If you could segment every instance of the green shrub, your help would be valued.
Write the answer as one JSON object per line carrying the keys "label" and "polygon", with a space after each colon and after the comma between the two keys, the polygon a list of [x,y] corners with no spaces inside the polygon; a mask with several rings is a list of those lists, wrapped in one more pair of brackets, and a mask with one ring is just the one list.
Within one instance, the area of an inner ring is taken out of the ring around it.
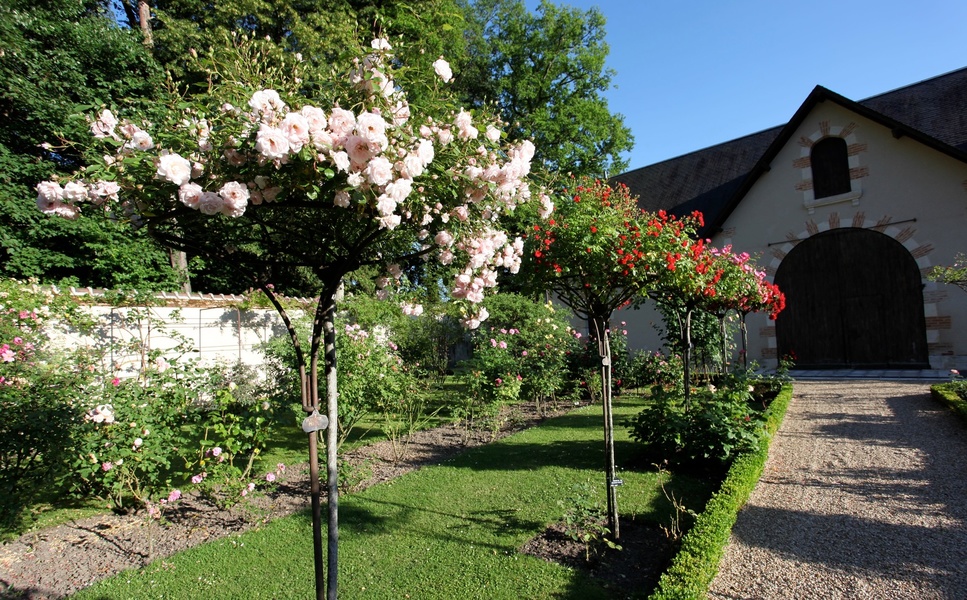
{"label": "green shrub", "polygon": [[83,350],[64,351],[55,347],[47,336],[56,327],[72,327],[87,330],[91,325],[71,299],[53,294],[50,290],[12,280],[0,280],[0,413],[4,417],[0,422],[0,526],[16,528],[24,510],[69,470],[70,451],[78,436],[83,410],[76,402],[77,395],[95,379],[94,360]]}
{"label": "green shrub", "polygon": [[675,388],[682,390],[683,370],[682,358],[677,355],[666,356],[660,352],[653,352],[639,351],[634,354],[630,361],[628,380],[629,380],[629,387],[640,388],[650,387],[654,385],[660,386],[664,389]]}
{"label": "green shrub", "polygon": [[933,398],[949,407],[951,409],[967,423],[967,382],[961,378],[948,383],[940,384],[931,386],[931,393]]}
{"label": "green shrub", "polygon": [[716,574],[738,512],[746,502],[761,476],[768,454],[769,443],[781,423],[792,397],[792,387],[787,385],[767,408],[763,441],[756,450],[739,456],[732,464],[718,492],[713,495],[697,518],[693,526],[682,540],[682,546],[661,578],[650,600],[704,600],[708,594],[708,589]]}
{"label": "green shrub", "polygon": [[80,497],[95,496],[107,500],[113,510],[120,511],[138,508],[153,499],[168,495],[175,480],[184,480],[186,465],[193,453],[192,432],[197,425],[197,412],[194,408],[197,393],[183,383],[184,370],[173,368],[161,372],[158,368],[144,374],[145,378],[113,379],[88,390],[84,416],[76,445],[73,449],[70,473],[65,474],[63,482],[68,492]]}
{"label": "green shrub", "polygon": [[630,421],[632,438],[644,445],[644,450],[650,462],[667,462],[672,465],[720,468],[728,465],[739,455],[756,449],[759,443],[762,426],[761,414],[750,407],[752,387],[743,383],[744,387],[731,386],[718,389],[712,385],[692,393],[690,405],[686,406],[677,388],[666,389],[657,385],[652,388],[652,404]]}

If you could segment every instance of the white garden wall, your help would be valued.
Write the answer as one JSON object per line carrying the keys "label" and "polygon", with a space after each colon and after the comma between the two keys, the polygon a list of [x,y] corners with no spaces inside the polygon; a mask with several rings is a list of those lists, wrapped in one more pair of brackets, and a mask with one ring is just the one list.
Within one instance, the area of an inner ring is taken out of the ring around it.
{"label": "white garden wall", "polygon": [[[70,288],[69,293],[81,302],[99,324],[95,336],[86,336],[75,330],[59,328],[51,332],[54,343],[68,347],[91,347],[108,345],[116,349],[107,356],[117,376],[130,376],[138,371],[144,358],[140,353],[122,350],[126,342],[141,341],[146,349],[163,350],[167,360],[195,359],[201,367],[217,364],[229,365],[239,362],[251,366],[260,366],[264,360],[258,346],[274,337],[288,335],[279,314],[272,308],[239,308],[246,300],[244,296],[204,294],[160,293],[156,296],[161,305],[146,307],[116,307],[106,303],[103,290]],[[183,354],[175,349],[180,343],[189,350]]]}

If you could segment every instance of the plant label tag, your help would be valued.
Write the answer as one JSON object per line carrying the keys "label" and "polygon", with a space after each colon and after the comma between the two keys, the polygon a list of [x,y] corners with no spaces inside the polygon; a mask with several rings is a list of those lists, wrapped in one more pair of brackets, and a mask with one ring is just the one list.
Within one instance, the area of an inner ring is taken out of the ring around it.
{"label": "plant label tag", "polygon": [[615,487],[623,485],[623,480],[618,478],[617,478],[610,480],[610,485],[611,487]]}
{"label": "plant label tag", "polygon": [[329,421],[327,416],[319,414],[318,410],[314,410],[311,414],[304,419],[302,423],[302,430],[307,433],[312,433],[317,431],[324,430],[328,427]]}

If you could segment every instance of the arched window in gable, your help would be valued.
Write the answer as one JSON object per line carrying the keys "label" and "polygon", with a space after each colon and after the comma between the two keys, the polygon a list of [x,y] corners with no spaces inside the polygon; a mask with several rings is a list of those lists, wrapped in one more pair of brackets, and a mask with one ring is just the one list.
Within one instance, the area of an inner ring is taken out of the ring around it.
{"label": "arched window in gable", "polygon": [[826,137],[813,145],[810,154],[810,161],[812,172],[814,197],[817,199],[851,192],[850,172],[847,141],[840,137]]}

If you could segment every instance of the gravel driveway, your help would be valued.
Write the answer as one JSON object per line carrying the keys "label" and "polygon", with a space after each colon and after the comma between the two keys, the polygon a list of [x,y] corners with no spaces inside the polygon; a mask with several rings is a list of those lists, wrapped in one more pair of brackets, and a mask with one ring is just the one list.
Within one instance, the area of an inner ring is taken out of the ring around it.
{"label": "gravel driveway", "polygon": [[959,419],[929,397],[929,383],[839,380],[795,382],[793,399],[784,422],[773,443],[763,477],[738,517],[718,575],[711,586],[710,599],[818,599],[967,598],[967,430]]}

